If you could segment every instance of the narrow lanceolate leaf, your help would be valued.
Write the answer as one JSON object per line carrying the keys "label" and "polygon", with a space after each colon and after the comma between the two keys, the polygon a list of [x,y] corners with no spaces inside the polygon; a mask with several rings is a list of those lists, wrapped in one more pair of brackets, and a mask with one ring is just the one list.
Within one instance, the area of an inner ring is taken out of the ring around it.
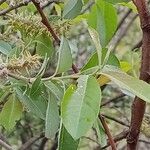
{"label": "narrow lanceolate leaf", "polygon": [[63,14],[63,18],[68,19],[72,19],[76,17],[76,16],[80,14],[81,10],[82,10],[83,2],[82,0],[66,0],[65,3]]}
{"label": "narrow lanceolate leaf", "polygon": [[[98,56],[96,52],[94,53],[93,53],[89,59],[88,59],[86,64],[83,66],[82,71],[83,71],[96,66],[98,65]],[[106,64],[108,65],[112,65],[118,67],[120,67],[120,63],[118,59],[115,55],[115,53],[114,55],[111,51],[108,59],[108,60]],[[104,60],[104,59],[106,56],[108,49],[104,48],[102,50],[102,64]]]}
{"label": "narrow lanceolate leaf", "polygon": [[116,4],[117,3],[122,3],[123,2],[127,3],[132,0],[104,0],[110,3]]}
{"label": "narrow lanceolate leaf", "polygon": [[96,4],[93,6],[88,18],[88,22],[89,26],[90,26],[95,29],[99,34],[100,39],[102,47],[105,47],[108,43],[112,37],[116,29],[117,25],[117,14],[116,10],[113,6],[112,4],[108,3],[103,0],[97,0]]}
{"label": "narrow lanceolate leaf", "polygon": [[46,113],[45,129],[45,136],[48,138],[54,138],[56,133],[58,130],[60,120],[59,115],[59,111],[57,103],[56,98],[51,92],[49,95],[47,110]]}
{"label": "narrow lanceolate leaf", "polygon": [[57,66],[56,73],[61,73],[67,71],[71,68],[72,64],[72,58],[71,51],[68,40],[63,37],[62,37],[60,46],[59,51],[58,65]]}
{"label": "narrow lanceolate leaf", "polygon": [[48,81],[44,83],[47,88],[48,88],[50,92],[54,94],[57,99],[60,100],[63,98],[63,91],[61,90],[60,89],[58,86],[51,81]]}
{"label": "narrow lanceolate leaf", "polygon": [[5,104],[0,114],[0,124],[4,126],[7,130],[11,130],[15,125],[17,120],[19,120],[22,114],[23,109],[22,105],[18,99],[16,98],[15,94],[11,95],[10,95],[7,102]]}
{"label": "narrow lanceolate leaf", "polygon": [[24,94],[24,91],[20,88],[16,88],[15,91],[16,89],[17,96],[19,99],[27,108],[28,109],[38,117],[42,119],[45,119],[46,108],[44,100],[43,99],[43,103],[41,99],[37,99],[36,101],[31,99],[31,97],[30,97],[26,94]]}
{"label": "narrow lanceolate leaf", "polygon": [[87,131],[91,128],[98,115],[101,98],[101,92],[98,84],[96,80],[93,76],[83,75],[78,80],[78,85],[76,91],[74,86],[69,87],[64,96],[61,109],[62,117],[62,121],[65,127],[69,133],[75,140],[80,138],[81,136],[85,135]]}
{"label": "narrow lanceolate leaf", "polygon": [[62,124],[61,129],[59,136],[59,141],[58,150],[77,150],[79,142],[79,140],[75,141],[67,131],[63,125]]}
{"label": "narrow lanceolate leaf", "polygon": [[98,61],[99,62],[98,64],[99,66],[103,63],[101,62],[102,60],[102,48],[100,42],[99,36],[96,30],[92,28],[89,28],[89,32],[91,37],[93,41],[97,51]]}
{"label": "narrow lanceolate leaf", "polygon": [[54,49],[50,36],[49,36],[45,34],[41,34],[41,35],[36,38],[38,39],[35,39],[35,42],[37,42],[36,53],[40,55],[41,56],[45,57],[47,55],[49,57],[51,57],[54,51]]}
{"label": "narrow lanceolate leaf", "polygon": [[128,74],[125,73],[120,70],[117,69],[112,66],[105,66],[101,73],[102,74],[108,77],[109,78],[120,87],[127,90],[131,92],[143,100],[147,102],[150,102],[150,85],[143,81],[128,75]]}

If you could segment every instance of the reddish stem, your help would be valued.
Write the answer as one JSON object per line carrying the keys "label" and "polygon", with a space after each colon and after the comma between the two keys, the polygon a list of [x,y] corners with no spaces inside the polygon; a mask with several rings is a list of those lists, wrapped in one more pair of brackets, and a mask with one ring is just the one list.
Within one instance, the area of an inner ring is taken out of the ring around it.
{"label": "reddish stem", "polygon": [[[148,83],[149,83],[150,75],[149,77],[150,67],[150,15],[147,4],[145,0],[133,0],[133,1],[137,8],[139,15],[141,24],[141,28],[143,33],[142,46],[142,55],[141,66],[140,75],[140,79]],[[136,150],[137,146],[138,139],[139,137],[140,129],[145,111],[146,103],[142,100],[140,98],[136,97],[133,103],[132,108],[132,112],[130,129],[129,133],[127,137],[127,149],[130,150]]]}

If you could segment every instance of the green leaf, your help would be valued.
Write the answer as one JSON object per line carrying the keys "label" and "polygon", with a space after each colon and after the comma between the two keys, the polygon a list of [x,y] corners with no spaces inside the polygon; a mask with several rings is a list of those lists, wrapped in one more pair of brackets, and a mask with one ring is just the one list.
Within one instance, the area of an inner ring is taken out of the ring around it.
{"label": "green leaf", "polygon": [[19,120],[22,114],[23,109],[22,105],[15,95],[16,94],[13,94],[9,96],[8,100],[5,104],[3,108],[1,113],[0,114],[0,124],[3,125],[9,132],[15,125],[17,120]]}
{"label": "green leaf", "polygon": [[41,96],[42,87],[43,85],[41,81],[41,77],[39,77],[33,82],[30,92],[30,96],[31,98],[36,99],[40,94]]}
{"label": "green leaf", "polygon": [[89,28],[89,32],[92,39],[95,45],[97,51],[98,61],[99,62],[98,65],[101,66],[102,62],[101,63],[102,59],[101,56],[102,58],[102,48],[100,42],[98,33],[96,32],[97,31],[92,28]]}
{"label": "green leaf", "polygon": [[35,42],[37,42],[36,51],[36,53],[40,55],[41,56],[45,57],[46,53],[48,57],[52,56],[52,55],[54,51],[53,43],[52,42],[50,36],[47,36],[49,35],[42,33],[44,34],[42,34],[36,38]]}
{"label": "green leaf", "polygon": [[56,73],[60,73],[68,71],[70,69],[72,65],[72,61],[71,48],[70,48],[68,40],[63,37],[62,37],[60,46],[59,51],[58,65],[57,66]]}
{"label": "green leaf", "polygon": [[58,100],[61,100],[63,98],[63,94],[62,90],[58,87],[59,86],[54,83],[54,82],[50,81],[48,81],[43,84],[49,89],[51,93],[53,93]]}
{"label": "green leaf", "polygon": [[128,74],[125,73],[118,69],[113,67],[114,66],[105,66],[101,73],[102,74],[106,76],[110,79],[121,88],[125,89],[131,92],[143,100],[147,102],[150,102],[150,85],[147,83],[143,81],[128,75]]}
{"label": "green leaf", "polygon": [[58,131],[60,120],[59,115],[59,111],[57,103],[56,98],[52,93],[49,93],[48,105],[47,108],[46,114],[45,129],[45,136],[48,138],[54,138],[57,131]]}
{"label": "green leaf", "polygon": [[31,99],[31,97],[26,94],[24,94],[24,91],[20,88],[15,88],[17,95],[20,101],[33,113],[38,117],[42,118],[40,119],[45,119],[46,111],[46,102],[42,96],[41,96],[36,100]]}
{"label": "green leaf", "polygon": [[61,129],[59,137],[59,141],[58,150],[77,150],[79,142],[79,140],[75,141],[67,131],[63,125],[62,124]]}
{"label": "green leaf", "polygon": [[10,55],[8,54],[10,53],[12,49],[10,45],[7,43],[3,41],[0,41],[0,52],[6,55]]}
{"label": "green leaf", "polygon": [[65,3],[63,14],[63,18],[68,19],[72,19],[76,17],[76,16],[80,14],[81,10],[82,10],[83,2],[82,0],[66,0]]}
{"label": "green leaf", "polygon": [[62,121],[65,127],[69,133],[75,140],[86,134],[86,133],[92,126],[96,119],[98,115],[100,106],[101,98],[101,92],[98,84],[96,80],[93,76],[83,75],[78,79],[78,85],[76,90],[75,91],[75,86],[70,86],[66,92],[63,99],[62,104],[61,110],[62,114]]}
{"label": "green leaf", "polygon": [[92,11],[90,13],[88,18],[88,22],[89,26],[90,26],[96,30],[99,34],[100,39],[102,47],[105,47],[108,43],[112,37],[116,29],[117,25],[117,12],[113,5],[102,0],[97,0],[96,4],[92,7]]}
{"label": "green leaf", "polygon": [[105,0],[105,1],[113,4],[120,3],[124,2],[127,3],[132,0]]}
{"label": "green leaf", "polygon": [[107,144],[107,140],[105,131],[102,126],[100,121],[99,118],[96,122],[94,127],[95,127],[97,134],[99,143],[100,143],[102,147],[106,145]]}
{"label": "green leaf", "polygon": [[[83,71],[96,66],[98,65],[98,58],[97,53],[93,53],[92,55],[84,66],[83,65],[82,71]],[[115,66],[120,67],[120,63],[117,57],[111,52],[110,53],[108,60],[106,64]],[[107,53],[107,50],[109,49],[103,48],[102,51],[102,64],[103,62],[105,57]]]}

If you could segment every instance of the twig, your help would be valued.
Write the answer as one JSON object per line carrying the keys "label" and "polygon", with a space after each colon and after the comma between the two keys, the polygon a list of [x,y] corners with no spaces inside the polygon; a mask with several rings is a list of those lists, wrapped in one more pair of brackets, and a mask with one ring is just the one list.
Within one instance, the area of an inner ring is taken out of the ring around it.
{"label": "twig", "polygon": [[12,93],[11,92],[7,92],[9,93],[5,93],[7,94],[1,97],[0,105],[4,105],[6,102],[8,98]]}
{"label": "twig", "polygon": [[82,10],[81,14],[83,14],[92,7],[95,3],[94,1],[90,1],[87,5],[85,9]]}
{"label": "twig", "polygon": [[122,93],[113,98],[107,101],[102,103],[101,106],[102,107],[107,105],[113,102],[119,101],[117,100],[125,96],[127,96],[123,93]]}
{"label": "twig", "polygon": [[29,146],[30,148],[32,144],[33,144],[38,140],[44,137],[44,133],[40,134],[39,136],[33,137],[30,139],[24,144],[18,149],[20,150],[28,150]]}
{"label": "twig", "polygon": [[21,80],[28,83],[30,82],[30,78],[27,78],[23,76],[21,76],[8,72],[7,76],[8,74],[8,76],[13,78],[17,80]]}
{"label": "twig", "polygon": [[134,21],[138,16],[137,14],[133,15],[132,15],[129,22],[126,24],[125,24],[117,31],[115,36],[117,37],[113,39],[110,44],[112,48],[113,52],[114,51],[120,42],[126,34],[129,29]]}
{"label": "twig", "polygon": [[129,125],[120,120],[107,115],[103,114],[101,115],[104,116],[106,118],[116,122],[117,123],[118,123],[124,126],[129,127]]}
{"label": "twig", "polygon": [[[126,130],[120,133],[114,137],[114,141],[115,143],[122,140],[126,138],[128,133],[129,133],[129,130]],[[108,141],[106,146],[102,147],[101,150],[105,149],[110,146],[110,145],[109,141]]]}
{"label": "twig", "polygon": [[[14,6],[12,6],[6,9],[0,11],[0,16],[6,15],[8,13],[23,6],[27,6],[31,1],[32,0],[24,0],[24,2],[21,2],[19,3]],[[52,0],[47,2],[42,5],[41,6],[42,10],[43,9],[49,5],[55,2],[59,2],[59,0]],[[7,0],[2,0],[1,2],[0,0],[0,5],[4,2]]]}
{"label": "twig", "polygon": [[58,0],[50,0],[52,1],[48,1],[42,5],[41,6],[42,10],[43,9],[52,4],[53,3],[62,3],[62,1]]}
{"label": "twig", "polygon": [[44,150],[45,145],[48,140],[45,136],[44,138],[43,138],[38,150]]}
{"label": "twig", "polygon": [[131,51],[135,51],[135,49],[140,48],[142,45],[142,40],[140,40],[137,44],[136,42],[136,46],[135,44],[132,49],[131,50]]}
{"label": "twig", "polygon": [[112,148],[112,150],[117,150],[116,147],[115,143],[109,129],[105,120],[103,116],[99,115],[99,118],[103,126],[108,137],[109,142]]}
{"label": "twig", "polygon": [[0,3],[0,5],[4,3],[6,0],[1,0]]}
{"label": "twig", "polygon": [[124,15],[120,22],[119,23],[117,27],[117,30],[120,29],[120,28],[124,22],[127,17],[129,16],[132,11],[130,8]]}
{"label": "twig", "polygon": [[93,142],[94,144],[95,142],[98,146],[102,146],[98,143],[99,142],[89,137],[84,136],[81,138],[87,139]]}
{"label": "twig", "polygon": [[7,150],[13,150],[11,146],[6,143],[2,140],[0,138],[0,145],[6,149]]}
{"label": "twig", "polygon": [[138,141],[146,144],[150,144],[150,141],[146,141],[142,139],[138,139],[140,140]]}
{"label": "twig", "polygon": [[28,4],[31,0],[26,0],[26,1],[19,3],[14,6],[12,6],[8,8],[1,11],[0,12],[0,16],[2,16],[11,11],[23,6],[27,6]]}

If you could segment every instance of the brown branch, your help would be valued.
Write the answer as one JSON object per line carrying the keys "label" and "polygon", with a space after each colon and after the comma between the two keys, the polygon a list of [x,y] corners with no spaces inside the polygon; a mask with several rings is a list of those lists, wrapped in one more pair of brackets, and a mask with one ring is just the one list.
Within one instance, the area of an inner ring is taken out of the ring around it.
{"label": "brown branch", "polygon": [[40,5],[40,2],[39,2],[35,0],[31,0],[37,9],[41,16],[42,20],[41,22],[43,23],[51,34],[54,39],[57,43],[59,45],[60,44],[60,40],[59,37],[58,37],[49,23],[49,22],[42,9]]}
{"label": "brown branch", "polygon": [[4,141],[0,139],[0,145],[6,149],[7,150],[13,150],[13,148],[5,142]]}
{"label": "brown branch", "polygon": [[[146,81],[144,82],[149,82],[149,76],[148,72],[150,71],[150,12],[149,12],[147,4],[145,0],[133,0],[133,1],[137,8],[139,15],[141,24],[141,28],[143,33],[143,37],[142,42],[143,42],[142,49],[142,55],[141,66],[140,75],[140,79]],[[140,129],[145,111],[146,104],[147,103],[140,99],[141,98],[136,97],[133,103],[132,108],[132,112],[130,129],[129,133],[127,137],[127,149],[130,150],[136,150],[138,140],[140,131]]]}
{"label": "brown branch", "polygon": [[[129,133],[129,130],[126,130],[122,132],[115,136],[113,140],[114,140],[115,144],[116,143],[126,138],[128,133]],[[108,142],[107,140],[107,145],[101,148],[101,150],[105,149],[110,146],[109,140]]]}
{"label": "brown branch", "polygon": [[107,136],[108,136],[108,139],[110,144],[112,148],[112,150],[116,150],[116,146],[112,136],[106,122],[103,116],[99,115],[99,118],[103,126]]}
{"label": "brown branch", "polygon": [[109,100],[107,100],[107,101],[102,103],[101,106],[102,107],[107,105],[113,102],[115,102],[119,100],[121,98],[127,95],[123,94],[125,93],[121,93],[119,94],[115,97]]}

